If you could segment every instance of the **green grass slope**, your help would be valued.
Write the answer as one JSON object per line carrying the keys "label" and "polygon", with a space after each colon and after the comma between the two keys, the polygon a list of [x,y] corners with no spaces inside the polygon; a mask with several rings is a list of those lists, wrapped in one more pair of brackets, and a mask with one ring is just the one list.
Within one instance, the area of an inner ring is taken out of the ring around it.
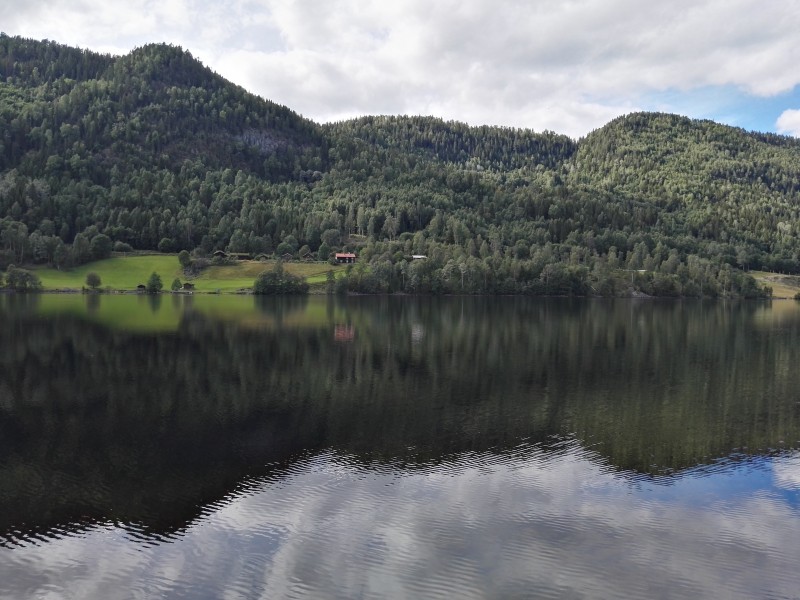
{"label": "green grass slope", "polygon": [[110,287],[116,290],[135,290],[138,284],[146,284],[151,274],[155,272],[159,274],[167,291],[172,281],[176,277],[182,278],[182,271],[176,255],[143,255],[141,256],[116,257],[94,262],[69,270],[60,271],[55,269],[45,268],[35,269],[36,274],[40,277],[43,286],[46,290],[65,289],[80,289],[86,286],[85,282],[87,273],[94,272],[100,276],[102,288]]}
{"label": "green grass slope", "polygon": [[[49,268],[38,268],[34,271],[40,278],[45,291],[64,290],[78,290],[86,286],[86,275],[92,271],[101,277],[101,287],[124,291],[136,290],[139,284],[146,284],[152,272],[160,274],[165,291],[169,291],[172,282],[176,277],[182,282],[192,282],[197,292],[232,292],[252,288],[255,279],[261,272],[274,268],[275,262],[242,261],[234,265],[209,267],[197,277],[191,278],[184,275],[176,255],[172,254],[158,255],[154,254],[111,258],[87,264],[71,270],[61,271]],[[312,285],[326,282],[328,270],[338,275],[344,272],[345,266],[316,262],[312,263],[287,263],[283,266],[287,272],[304,278]]]}

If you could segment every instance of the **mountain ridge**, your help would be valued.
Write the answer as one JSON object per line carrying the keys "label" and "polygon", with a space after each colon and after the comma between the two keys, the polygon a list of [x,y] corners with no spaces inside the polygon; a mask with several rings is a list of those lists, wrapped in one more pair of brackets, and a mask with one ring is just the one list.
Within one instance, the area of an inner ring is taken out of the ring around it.
{"label": "mountain ridge", "polygon": [[[621,116],[577,141],[555,132],[462,123],[423,116],[367,116],[322,125],[230,83],[177,46],[151,43],[119,57],[0,35],[0,215],[3,231],[24,227],[27,243],[19,257],[29,262],[68,265],[87,261],[92,255],[75,250],[75,239],[105,235],[118,244],[147,249],[262,253],[305,248],[324,257],[333,249],[358,250],[372,269],[347,283],[359,289],[522,293],[620,291],[621,280],[608,274],[621,267],[648,267],[639,287],[648,292],[691,295],[701,273],[747,281],[741,270],[753,267],[800,272],[799,220],[800,184],[800,141],[676,115],[637,112]],[[430,274],[422,271],[409,290],[399,257],[412,254],[432,255]],[[13,243],[4,241],[0,268],[10,263]],[[548,264],[567,282],[552,290]],[[456,277],[463,264],[468,275]]]}

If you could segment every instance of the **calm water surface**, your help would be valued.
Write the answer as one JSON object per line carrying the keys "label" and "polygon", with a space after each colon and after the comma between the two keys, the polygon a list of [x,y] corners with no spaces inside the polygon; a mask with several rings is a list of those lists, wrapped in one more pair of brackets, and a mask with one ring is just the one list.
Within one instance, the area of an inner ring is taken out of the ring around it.
{"label": "calm water surface", "polygon": [[756,303],[529,300],[514,298],[381,298],[264,300],[245,297],[0,296],[0,598],[136,598],[800,598],[800,307],[792,302]]}

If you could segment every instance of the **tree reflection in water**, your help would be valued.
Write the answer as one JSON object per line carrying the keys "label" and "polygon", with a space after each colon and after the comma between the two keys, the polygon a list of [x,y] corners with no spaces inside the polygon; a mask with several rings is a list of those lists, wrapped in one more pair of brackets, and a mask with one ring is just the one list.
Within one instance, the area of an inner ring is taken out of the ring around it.
{"label": "tree reflection in water", "polygon": [[139,333],[97,325],[90,318],[120,301],[112,296],[88,298],[86,313],[41,315],[39,297],[0,297],[0,494],[3,500],[0,531],[18,536],[59,526],[105,520],[139,524],[156,536],[179,530],[250,477],[278,477],[299,459],[329,451],[361,464],[415,470],[471,452],[514,453],[521,443],[558,455],[565,439],[578,441],[625,477],[665,478],[733,454],[768,454],[799,446],[800,410],[794,391],[800,388],[800,319],[786,314],[776,328],[767,304],[740,303],[532,300],[521,298],[241,298],[249,313],[208,316],[191,296],[167,302],[146,298],[142,317],[180,310],[174,331]]}

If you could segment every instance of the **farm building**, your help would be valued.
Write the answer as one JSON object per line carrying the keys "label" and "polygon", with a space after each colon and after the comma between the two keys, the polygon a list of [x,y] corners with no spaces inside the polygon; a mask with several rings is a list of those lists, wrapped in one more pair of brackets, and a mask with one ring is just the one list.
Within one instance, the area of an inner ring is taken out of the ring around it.
{"label": "farm building", "polygon": [[335,259],[337,263],[352,263],[356,262],[356,255],[353,253],[335,253]]}

